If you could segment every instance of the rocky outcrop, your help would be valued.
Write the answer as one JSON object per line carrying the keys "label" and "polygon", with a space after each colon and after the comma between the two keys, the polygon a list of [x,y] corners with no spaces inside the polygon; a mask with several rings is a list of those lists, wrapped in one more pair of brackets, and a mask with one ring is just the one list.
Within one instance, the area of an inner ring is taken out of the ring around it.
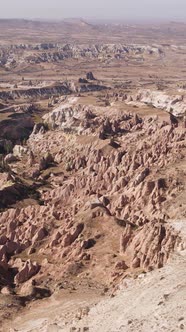
{"label": "rocky outcrop", "polygon": [[59,129],[63,130],[68,133],[68,132],[77,133],[83,135],[95,134],[97,131],[99,138],[104,139],[120,134],[124,134],[131,130],[132,127],[138,125],[139,130],[142,122],[140,118],[133,115],[126,114],[121,117],[113,116],[112,119],[103,116],[99,117],[97,113],[103,111],[103,108],[100,108],[92,106],[73,105],[73,100],[72,102],[72,106],[68,107],[63,103],[52,111],[45,115],[43,117],[44,122],[54,129]]}
{"label": "rocky outcrop", "polygon": [[39,133],[42,134],[44,134],[46,130],[46,129],[43,123],[38,123],[34,125],[33,130],[31,135],[35,135]]}
{"label": "rocky outcrop", "polygon": [[17,161],[17,157],[12,153],[10,153],[6,155],[4,159],[4,162],[8,164],[11,163],[16,162]]}
{"label": "rocky outcrop", "polygon": [[40,267],[39,266],[37,263],[33,263],[29,260],[28,260],[20,271],[16,275],[14,280],[16,284],[20,284],[23,283],[28,280],[36,274],[38,273]]}
{"label": "rocky outcrop", "polygon": [[77,238],[80,235],[84,228],[84,224],[80,223],[82,224],[79,224],[73,229],[71,233],[66,234],[65,238],[64,236],[63,245],[65,247],[71,245]]}
{"label": "rocky outcrop", "polygon": [[39,98],[43,97],[48,98],[49,96],[58,95],[58,94],[63,95],[63,94],[67,95],[71,93],[71,92],[68,87],[64,84],[60,84],[62,85],[49,86],[45,87],[35,87],[23,89],[16,89],[12,91],[0,91],[0,98],[3,99],[13,99],[23,98],[27,99]]}
{"label": "rocky outcrop", "polygon": [[[64,61],[67,59],[97,59],[101,61],[105,61],[109,59],[130,59],[130,57],[135,57],[139,58],[140,56],[159,57],[164,53],[163,46],[158,46],[130,44],[106,44],[102,43],[89,45],[61,44],[46,43],[42,44],[32,45],[12,45],[12,47],[3,48],[0,53],[0,62],[3,67],[8,68],[16,68],[20,63],[20,58],[24,59],[25,62],[29,64],[54,63]],[[17,53],[19,50],[19,58]]]}
{"label": "rocky outcrop", "polygon": [[142,103],[143,104],[151,105],[157,108],[165,110],[170,113],[177,117],[182,117],[185,115],[186,103],[186,99],[184,94],[180,95],[182,94],[175,95],[160,91],[146,90],[139,90],[137,94],[137,95],[131,97],[127,97],[127,102],[134,104]]}
{"label": "rocky outcrop", "polygon": [[[7,270],[14,269],[16,283],[24,282],[34,274],[38,284],[47,273],[54,282],[74,276],[82,276],[86,272],[95,279],[94,268],[102,280],[106,272],[108,283],[120,278],[129,272],[141,269],[147,270],[164,265],[172,252],[180,246],[180,236],[171,226],[170,218],[174,216],[172,206],[182,192],[184,175],[181,168],[176,172],[172,166],[175,162],[181,164],[184,160],[186,145],[186,132],[184,128],[174,127],[156,118],[143,119],[137,115],[123,112],[116,114],[109,108],[101,108],[79,105],[74,105],[77,100],[65,108],[61,106],[46,115],[45,119],[54,121],[55,129],[44,132],[37,130],[32,134],[27,143],[28,149],[33,153],[24,156],[24,174],[30,177],[38,170],[37,183],[41,180],[40,197],[42,205],[32,205],[25,207],[10,209],[0,214],[0,240],[2,244],[2,263]],[[37,261],[37,268],[33,269],[31,265],[21,261],[20,265],[14,262],[15,255],[21,255],[24,250],[25,260]],[[6,238],[20,247],[11,252],[11,257],[5,252]],[[23,167],[20,160],[17,167]],[[180,216],[184,215],[184,207]],[[102,256],[106,257],[103,262]],[[67,132],[68,127],[71,131]]]}
{"label": "rocky outcrop", "polygon": [[167,225],[156,221],[146,224],[135,232],[132,229],[129,225],[121,236],[121,244],[120,248],[123,253],[131,257],[131,268],[145,268],[143,269],[161,268],[166,262],[170,254],[179,243],[181,240],[177,234]]}
{"label": "rocky outcrop", "polygon": [[28,153],[28,148],[26,147],[24,147],[20,145],[15,145],[13,149],[13,153],[14,157],[16,157],[20,158],[24,156],[24,155]]}

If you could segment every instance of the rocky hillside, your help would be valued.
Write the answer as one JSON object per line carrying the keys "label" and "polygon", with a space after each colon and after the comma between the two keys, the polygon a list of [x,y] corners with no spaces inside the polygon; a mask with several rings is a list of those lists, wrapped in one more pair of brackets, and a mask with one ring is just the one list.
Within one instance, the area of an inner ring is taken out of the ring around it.
{"label": "rocky hillside", "polygon": [[134,44],[130,45],[114,44],[105,44],[85,45],[61,44],[45,43],[40,44],[29,44],[11,45],[11,47],[7,47],[1,48],[0,53],[0,64],[6,68],[14,68],[23,63],[26,64],[53,63],[69,59],[82,59],[86,60],[91,59],[103,61],[114,59],[124,59],[129,61],[130,59],[138,61],[144,61],[144,57],[155,57],[157,58],[163,56],[164,52],[163,48],[161,46],[145,45],[138,45]]}
{"label": "rocky hillside", "polygon": [[164,110],[179,119],[179,118],[183,119],[186,115],[186,97],[184,89],[177,89],[177,95],[173,89],[169,91],[165,90],[166,91],[161,91],[149,89],[145,89],[141,89],[137,92],[131,94],[121,91],[123,90],[113,93],[114,92],[109,93],[105,96],[107,103],[111,104],[120,101],[124,102],[127,104],[132,105],[139,108],[145,105],[154,107],[155,109],[159,109]]}
{"label": "rocky hillside", "polygon": [[[70,99],[71,106],[66,104],[56,113],[52,112],[45,116],[45,120],[52,129],[46,131],[42,124],[36,126],[27,143],[27,150],[17,150],[18,161],[6,160],[15,174],[28,182],[34,179],[38,186],[40,201],[2,211],[0,215],[1,268],[6,278],[1,280],[1,287],[13,287],[16,294],[23,294],[26,283],[34,280],[35,284],[53,291],[62,280],[84,280],[101,283],[103,287],[114,286],[129,274],[150,270],[164,266],[172,251],[185,248],[185,244],[173,221],[185,218],[185,203],[183,198],[185,190],[185,170],[186,129],[180,127],[174,128],[167,122],[151,117],[144,119],[135,114],[122,112],[114,116],[110,107],[96,109],[82,105],[77,106],[77,100]],[[6,178],[3,186],[8,187]]]}

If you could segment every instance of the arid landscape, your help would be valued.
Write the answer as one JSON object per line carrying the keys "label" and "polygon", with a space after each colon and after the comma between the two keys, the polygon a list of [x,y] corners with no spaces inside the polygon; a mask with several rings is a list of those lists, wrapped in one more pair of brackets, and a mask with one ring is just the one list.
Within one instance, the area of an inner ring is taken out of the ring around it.
{"label": "arid landscape", "polygon": [[72,19],[60,21],[16,20],[0,19],[0,332],[56,332],[60,331],[121,332],[176,332],[186,329],[186,281],[185,277],[186,267],[186,24],[177,22],[154,24],[94,23],[79,19]]}

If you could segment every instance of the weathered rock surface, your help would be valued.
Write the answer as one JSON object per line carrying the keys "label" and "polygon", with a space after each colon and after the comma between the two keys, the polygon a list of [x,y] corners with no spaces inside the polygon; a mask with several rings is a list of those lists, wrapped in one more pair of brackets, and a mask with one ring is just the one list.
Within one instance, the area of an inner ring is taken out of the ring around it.
{"label": "weathered rock surface", "polygon": [[182,117],[185,115],[186,103],[186,96],[183,94],[174,95],[164,92],[160,91],[144,90],[139,90],[137,94],[137,95],[131,97],[127,97],[127,102],[129,102],[133,104],[140,103],[154,106],[155,107],[161,109],[163,109],[177,117]]}
{"label": "weathered rock surface", "polygon": [[23,267],[16,275],[14,280],[16,284],[20,284],[28,280],[33,276],[37,274],[39,270],[39,265],[37,263],[33,263],[29,260],[28,260]]}
{"label": "weathered rock surface", "polygon": [[[43,44],[33,45],[18,45],[14,46],[5,48],[0,52],[0,63],[6,68],[13,68],[17,67],[20,63],[20,57],[17,56],[17,50],[19,50],[19,54],[22,54],[21,58],[27,63],[31,64],[48,63],[53,63],[63,61],[66,59],[97,59],[101,61],[106,60],[109,58],[114,59],[127,59],[131,56],[135,56],[139,57],[144,55],[152,57],[160,57],[164,53],[163,46],[140,45],[110,44],[85,45],[63,44],[50,44],[50,43],[43,47]],[[33,54],[30,53],[34,50]]]}
{"label": "weathered rock surface", "polygon": [[[171,209],[173,203],[184,191],[185,172],[180,165],[176,174],[171,165],[175,163],[182,165],[185,159],[186,139],[186,132],[184,128],[174,128],[166,123],[154,118],[143,119],[135,114],[124,113],[109,116],[110,108],[106,108],[108,115],[100,115],[102,108],[98,110],[80,105],[74,106],[74,99],[69,108],[51,111],[44,119],[53,120],[57,129],[45,131],[35,130],[26,144],[30,152],[24,156],[25,160],[24,174],[31,177],[37,169],[40,180],[47,179],[49,187],[41,192],[42,205],[35,205],[19,208],[10,209],[0,214],[1,256],[2,263],[6,267],[15,269],[14,256],[26,251],[26,263],[20,265],[14,277],[17,286],[34,276],[39,284],[47,273],[57,282],[60,278],[80,275],[87,271],[92,278],[97,278],[92,268],[95,264],[95,271],[99,270],[100,282],[107,275],[107,284],[120,280],[129,270],[133,271],[141,269],[147,271],[164,265],[172,252],[178,248],[184,248],[185,244],[178,231],[172,227],[170,220],[175,217],[175,209]],[[179,211],[179,218],[183,218],[185,203]],[[54,168],[60,169],[59,175],[49,171]],[[73,129],[73,133],[66,133],[65,128]],[[105,264],[101,258],[101,255],[106,255]],[[21,159],[17,164],[21,167]],[[76,132],[81,133],[79,137]],[[107,264],[109,260],[109,269]]]}
{"label": "weathered rock surface", "polygon": [[27,148],[20,145],[15,145],[13,149],[13,154],[15,157],[19,157],[20,158],[24,156],[28,151],[28,150]]}

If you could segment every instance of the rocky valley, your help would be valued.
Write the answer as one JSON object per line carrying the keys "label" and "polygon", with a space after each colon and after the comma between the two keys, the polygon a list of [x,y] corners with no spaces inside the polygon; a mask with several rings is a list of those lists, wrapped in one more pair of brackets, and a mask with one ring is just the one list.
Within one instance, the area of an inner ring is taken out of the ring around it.
{"label": "rocky valley", "polygon": [[0,224],[0,331],[20,332],[49,331],[106,331],[116,332],[179,331],[185,329],[186,291],[185,273],[186,251],[186,63],[185,40],[186,25],[177,23],[157,25],[109,25],[88,23],[82,20],[69,20],[57,23],[21,20],[0,20]]}

